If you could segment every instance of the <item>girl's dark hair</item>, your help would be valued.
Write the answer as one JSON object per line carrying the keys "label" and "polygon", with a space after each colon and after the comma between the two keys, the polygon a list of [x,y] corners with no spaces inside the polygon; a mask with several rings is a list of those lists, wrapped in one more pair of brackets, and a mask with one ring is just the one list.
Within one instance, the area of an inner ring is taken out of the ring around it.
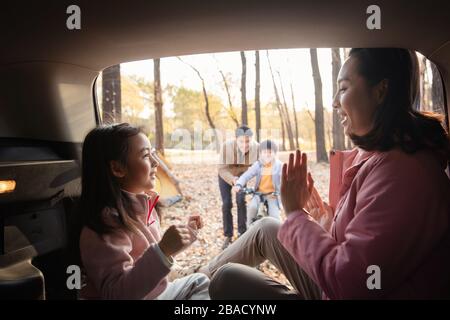
{"label": "girl's dark hair", "polygon": [[132,216],[131,204],[126,196],[122,192],[119,183],[113,174],[110,167],[110,162],[114,160],[118,161],[121,165],[126,166],[129,147],[129,138],[141,133],[141,129],[125,123],[120,124],[104,125],[95,128],[88,133],[83,143],[82,158],[82,173],[81,212],[84,225],[90,228],[101,235],[114,231],[118,227],[109,224],[105,222],[102,216],[102,212],[105,207],[117,210],[118,216],[118,226],[123,228],[128,231],[136,231],[136,218]]}
{"label": "girl's dark hair", "polygon": [[420,97],[418,61],[415,52],[406,49],[388,48],[353,48],[348,55],[357,59],[359,74],[364,77],[370,86],[374,86],[384,79],[388,79],[388,91],[382,104],[376,110],[372,130],[363,136],[349,135],[354,144],[366,150],[386,151],[399,146],[405,153],[413,153],[422,149],[430,149],[444,155],[448,161],[450,157],[450,142],[448,134],[443,126],[443,116],[433,113],[416,111],[413,106],[417,105]]}
{"label": "girl's dark hair", "polygon": [[277,152],[278,150],[278,148],[275,142],[271,140],[263,140],[259,145],[259,149],[260,151],[265,150],[272,150],[273,152]]}

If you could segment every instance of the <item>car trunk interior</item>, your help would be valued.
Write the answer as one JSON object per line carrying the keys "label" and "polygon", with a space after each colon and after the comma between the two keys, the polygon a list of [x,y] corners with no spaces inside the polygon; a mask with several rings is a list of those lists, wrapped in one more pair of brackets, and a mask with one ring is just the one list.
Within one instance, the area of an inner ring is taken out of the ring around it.
{"label": "car trunk interior", "polygon": [[[368,30],[365,25],[367,1],[286,1],[190,1],[188,5],[182,1],[151,2],[142,0],[120,1],[78,1],[82,16],[81,30],[68,30],[65,26],[69,2],[45,0],[36,2],[18,1],[2,5],[0,12],[0,36],[4,45],[0,55],[0,180],[14,179],[18,184],[14,192],[0,194],[0,298],[76,299],[77,294],[66,287],[67,265],[81,264],[76,244],[81,222],[76,211],[81,190],[80,179],[81,144],[86,133],[99,122],[94,89],[97,75],[108,66],[130,61],[190,54],[246,50],[285,48],[358,47],[396,47],[416,50],[435,63],[441,74],[446,98],[450,95],[450,38],[449,1],[418,2],[381,0],[377,2],[382,11],[382,30]],[[447,127],[449,124],[449,106],[445,97]]]}

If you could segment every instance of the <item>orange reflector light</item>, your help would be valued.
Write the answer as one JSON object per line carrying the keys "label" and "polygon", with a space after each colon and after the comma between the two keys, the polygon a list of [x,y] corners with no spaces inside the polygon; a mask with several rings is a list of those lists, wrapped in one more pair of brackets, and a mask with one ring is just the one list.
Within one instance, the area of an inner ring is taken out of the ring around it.
{"label": "orange reflector light", "polygon": [[0,194],[12,192],[14,191],[16,186],[16,182],[13,180],[0,180]]}

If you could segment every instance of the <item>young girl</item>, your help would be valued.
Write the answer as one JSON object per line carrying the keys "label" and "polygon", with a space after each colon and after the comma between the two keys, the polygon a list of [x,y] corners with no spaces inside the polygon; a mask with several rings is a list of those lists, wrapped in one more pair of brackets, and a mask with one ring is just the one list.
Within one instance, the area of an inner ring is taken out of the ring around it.
{"label": "young girl", "polygon": [[196,230],[202,227],[201,216],[189,216],[187,225],[171,225],[161,238],[159,219],[154,208],[157,201],[157,194],[153,191],[158,163],[147,137],[137,128],[123,123],[98,127],[92,130],[85,138],[82,155],[82,188],[81,203],[84,226],[80,238],[80,250],[82,263],[86,274],[86,284],[81,291],[82,299],[209,299],[208,291],[209,281],[207,277],[201,274],[193,274],[169,283],[167,277],[173,264],[173,256],[184,250],[196,240]]}

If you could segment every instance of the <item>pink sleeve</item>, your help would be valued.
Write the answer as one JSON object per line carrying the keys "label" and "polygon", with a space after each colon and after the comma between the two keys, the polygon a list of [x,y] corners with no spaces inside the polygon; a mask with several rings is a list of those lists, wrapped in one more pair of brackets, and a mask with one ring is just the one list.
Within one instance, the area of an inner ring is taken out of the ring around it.
{"label": "pink sleeve", "polygon": [[[449,195],[441,191],[433,182],[432,175],[414,159],[404,157],[400,159],[389,156],[376,163],[363,181],[359,181],[354,217],[346,227],[343,242],[339,243],[327,232],[303,212],[292,212],[279,231],[278,238],[299,264],[322,289],[327,296],[332,299],[367,298],[378,298],[388,295],[410,276],[432,251],[444,233],[448,223],[448,212],[439,208],[439,204],[445,202],[444,197]],[[369,265],[378,265],[381,271],[381,290],[368,290],[367,281],[371,273],[366,271]]]}
{"label": "pink sleeve", "polygon": [[124,231],[118,231],[111,235],[104,236],[103,239],[91,230],[85,230],[81,237],[80,244],[81,255],[84,267],[88,277],[93,284],[104,299],[142,299],[149,293],[163,280],[170,270],[168,266],[161,258],[157,251],[156,244],[151,245],[135,262],[130,254],[132,246],[130,237]]}

